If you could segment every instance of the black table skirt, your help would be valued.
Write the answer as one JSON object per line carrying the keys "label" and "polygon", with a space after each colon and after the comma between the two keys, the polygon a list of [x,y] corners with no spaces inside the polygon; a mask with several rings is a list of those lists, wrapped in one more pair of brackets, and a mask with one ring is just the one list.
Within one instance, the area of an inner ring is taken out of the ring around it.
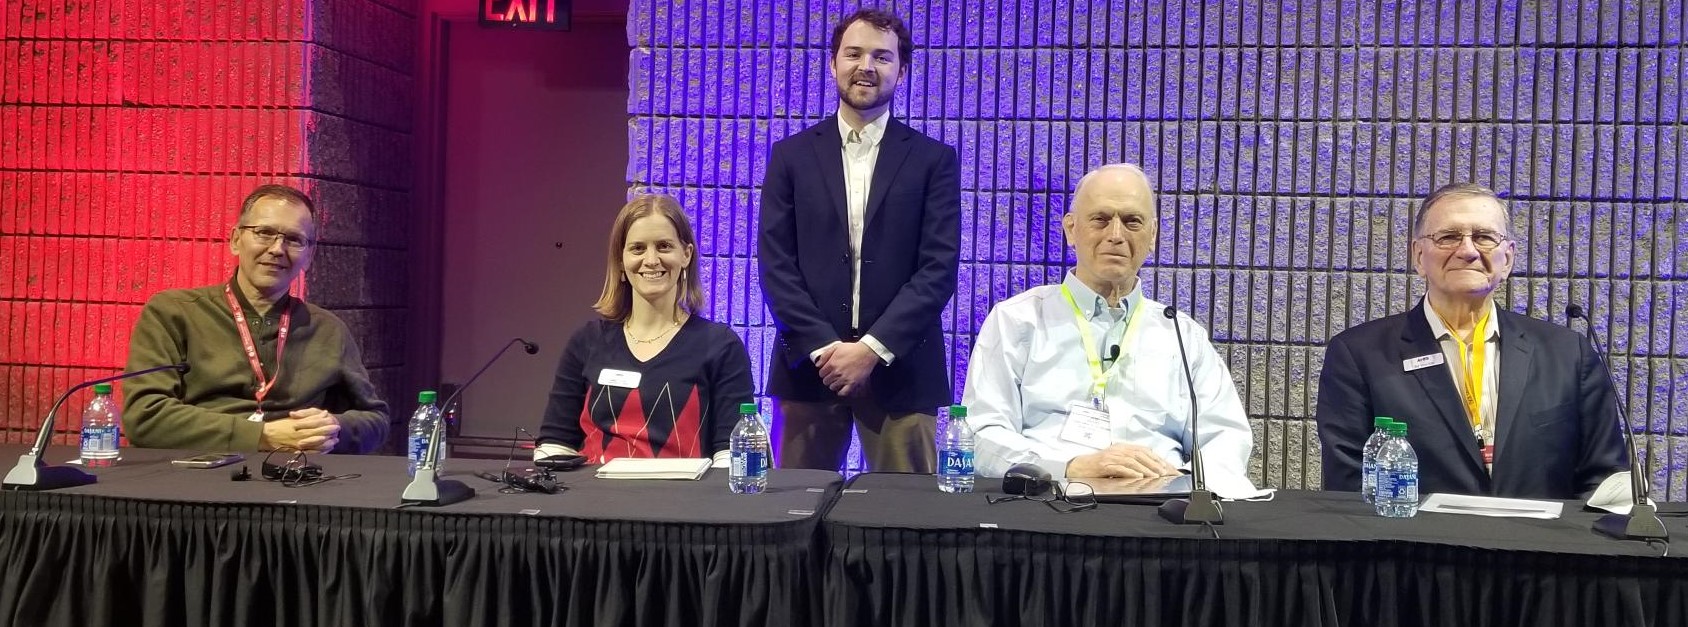
{"label": "black table skirt", "polygon": [[[1660,548],[1593,537],[1580,512],[1552,522],[1428,515],[1405,521],[1367,517],[1352,494],[1288,492],[1269,503],[1230,503],[1217,542],[1200,526],[1181,527],[1162,522],[1149,506],[1106,505],[1095,511],[1060,515],[1035,502],[986,505],[982,495],[944,495],[932,488],[930,477],[864,475],[853,482],[828,515],[823,611],[827,625],[1362,625],[1378,627],[1472,625],[1688,625],[1688,559],[1648,557]],[[1499,548],[1475,546],[1450,532],[1454,527],[1485,528]],[[1679,555],[1688,534],[1679,518],[1670,523]],[[981,490],[995,490],[997,482],[981,481]],[[1534,551],[1514,545],[1541,541]],[[1332,510],[1352,511],[1352,516],[1330,516]],[[1430,537],[1448,531],[1445,544]]]}
{"label": "black table skirt", "polygon": [[[268,482],[231,483],[226,472],[169,468],[164,455],[134,450],[121,467],[99,471],[100,484],[48,493],[0,493],[0,625],[1080,625],[1688,625],[1688,531],[1682,519],[1669,519],[1673,557],[1657,558],[1658,546],[1604,539],[1587,531],[1592,515],[1569,509],[1562,520],[1546,521],[1427,515],[1408,520],[1378,519],[1350,494],[1286,492],[1270,503],[1230,503],[1216,542],[1202,528],[1167,525],[1148,507],[1115,505],[1064,516],[1030,501],[988,506],[982,494],[942,495],[930,476],[863,475],[837,500],[836,474],[776,470],[769,495],[729,496],[717,472],[698,482],[607,482],[579,473],[563,476],[572,489],[561,495],[502,495],[482,481],[477,499],[442,509],[391,509],[404,482],[401,458],[326,458],[329,473],[363,473],[361,478],[294,490]],[[469,482],[475,462],[459,461],[454,473]]]}
{"label": "black table skirt", "polygon": [[[0,625],[790,625],[815,623],[814,539],[821,509],[835,491],[837,474],[775,471],[774,494],[750,497],[725,494],[724,476],[719,490],[672,482],[602,482],[583,475],[567,475],[575,489],[560,495],[500,495],[481,481],[477,508],[547,502],[555,509],[540,515],[453,513],[456,508],[391,510],[403,481],[403,460],[338,458],[333,472],[357,471],[371,465],[394,466],[376,487],[345,483],[338,493],[281,488],[270,482],[231,484],[223,471],[199,471],[222,482],[202,489],[247,489],[253,502],[238,503],[96,496],[79,492],[167,491],[112,482],[53,493],[0,493]],[[695,520],[628,520],[615,513],[650,501],[681,502],[664,494],[687,489],[705,493],[689,497],[715,506],[700,507]],[[308,504],[310,499],[345,500],[361,492],[372,507]],[[593,494],[645,492],[648,498],[610,502]],[[764,513],[785,501],[808,509]],[[275,504],[275,496],[297,497],[299,503]],[[754,524],[742,521],[759,517],[773,520]]]}

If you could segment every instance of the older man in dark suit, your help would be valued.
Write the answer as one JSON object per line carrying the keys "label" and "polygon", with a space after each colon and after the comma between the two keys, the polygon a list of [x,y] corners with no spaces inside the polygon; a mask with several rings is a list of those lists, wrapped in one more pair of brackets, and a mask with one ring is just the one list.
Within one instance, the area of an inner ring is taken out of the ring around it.
{"label": "older man in dark suit", "polygon": [[896,87],[906,75],[914,46],[907,29],[894,14],[864,9],[844,19],[834,30],[829,67],[841,99],[837,114],[774,145],[763,188],[759,234],[759,259],[764,293],[779,331],[769,366],[768,393],[778,398],[781,467],[840,469],[855,426],[870,468],[884,471],[933,472],[936,409],[953,401],[939,316],[956,287],[959,243],[959,177],[956,150],[891,119],[890,107]]}
{"label": "older man in dark suit", "polygon": [[1496,308],[1492,294],[1511,272],[1516,252],[1506,205],[1491,191],[1476,185],[1456,184],[1440,188],[1423,201],[1415,219],[1411,252],[1413,266],[1429,288],[1423,300],[1410,311],[1359,325],[1336,336],[1328,345],[1320,381],[1316,417],[1322,442],[1324,487],[1355,492],[1361,486],[1361,451],[1375,416],[1388,416],[1409,424],[1408,438],[1420,458],[1420,493],[1480,494],[1506,497],[1565,499],[1586,497],[1609,475],[1628,466],[1606,368],[1584,336],[1562,326]]}

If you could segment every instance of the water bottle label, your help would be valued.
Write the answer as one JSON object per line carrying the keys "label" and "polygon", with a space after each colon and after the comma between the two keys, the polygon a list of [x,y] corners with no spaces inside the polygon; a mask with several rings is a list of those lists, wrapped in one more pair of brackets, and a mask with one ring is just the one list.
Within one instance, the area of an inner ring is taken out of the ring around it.
{"label": "water bottle label", "polygon": [[424,436],[414,435],[410,437],[409,454],[409,459],[416,462],[420,463],[425,455],[429,438]]}
{"label": "water bottle label", "polygon": [[1416,475],[1412,473],[1396,472],[1388,472],[1380,481],[1378,487],[1379,492],[1388,500],[1409,500],[1416,501],[1418,497],[1418,481]]}
{"label": "water bottle label", "polygon": [[957,449],[945,449],[940,452],[939,474],[953,476],[969,476],[974,474],[974,452]]}
{"label": "water bottle label", "polygon": [[86,428],[81,431],[81,451],[109,451],[118,449],[118,431],[116,426],[109,426],[105,427],[94,427]]}
{"label": "water bottle label", "polygon": [[731,473],[735,476],[741,476],[758,477],[766,474],[768,470],[767,463],[767,456],[762,452],[744,451],[731,454]]}

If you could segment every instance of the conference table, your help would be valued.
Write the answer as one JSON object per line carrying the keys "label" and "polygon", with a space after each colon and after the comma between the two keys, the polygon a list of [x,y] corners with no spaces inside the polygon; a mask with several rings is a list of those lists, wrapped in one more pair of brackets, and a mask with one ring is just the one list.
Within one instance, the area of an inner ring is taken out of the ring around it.
{"label": "conference table", "polygon": [[984,493],[1000,494],[1000,481],[981,479],[974,494],[942,494],[929,475],[865,474],[850,481],[826,515],[822,613],[825,625],[1357,625],[1387,627],[1414,625],[1600,626],[1688,626],[1688,527],[1683,518],[1664,518],[1672,537],[1667,558],[1664,544],[1612,540],[1589,530],[1595,516],[1568,502],[1561,519],[1545,520],[1423,513],[1408,519],[1381,518],[1354,493],[1281,491],[1265,502],[1225,502],[1223,525],[1173,525],[1159,517],[1153,505],[1104,504],[1093,510],[1061,514],[1033,500],[988,504]]}
{"label": "conference table", "polygon": [[[1171,525],[1150,506],[1105,504],[1093,510],[1061,514],[1036,501],[986,504],[985,494],[1000,494],[1000,481],[981,479],[974,494],[942,494],[930,475],[865,474],[841,486],[836,472],[775,470],[768,494],[731,495],[719,470],[698,481],[615,481],[595,479],[590,468],[558,475],[569,489],[559,494],[503,494],[473,471],[500,471],[503,461],[449,460],[446,475],[478,489],[476,498],[445,507],[397,507],[408,478],[399,457],[312,456],[331,475],[359,475],[301,488],[264,480],[230,481],[230,468],[198,470],[170,466],[186,452],[129,449],[94,485],[47,492],[0,492],[0,625],[1381,625],[1688,625],[1688,526],[1681,517],[1665,519],[1674,539],[1667,545],[1613,541],[1588,530],[1594,516],[1570,504],[1558,521],[1423,514],[1411,519],[1380,519],[1353,494],[1286,491],[1265,502],[1227,502],[1225,524],[1213,527]],[[23,447],[0,446],[6,468]],[[259,458],[245,463],[258,476]]]}
{"label": "conference table", "polygon": [[[479,492],[475,498],[445,507],[397,507],[408,479],[404,457],[310,456],[329,475],[360,475],[294,488],[262,479],[257,456],[246,460],[254,479],[231,482],[231,469],[184,469],[168,463],[190,452],[126,449],[118,465],[93,471],[100,480],[92,485],[46,492],[0,492],[0,625],[779,625],[813,625],[817,608],[817,527],[841,480],[837,472],[774,470],[767,493],[751,496],[730,494],[723,470],[711,470],[699,481],[615,481],[594,479],[590,468],[557,475],[568,489],[558,494],[501,494],[497,484],[474,475],[473,470],[502,471],[504,461],[449,459],[444,478],[462,480]],[[24,446],[0,446],[0,472],[11,467]],[[49,459],[74,458],[74,450],[54,448]]]}

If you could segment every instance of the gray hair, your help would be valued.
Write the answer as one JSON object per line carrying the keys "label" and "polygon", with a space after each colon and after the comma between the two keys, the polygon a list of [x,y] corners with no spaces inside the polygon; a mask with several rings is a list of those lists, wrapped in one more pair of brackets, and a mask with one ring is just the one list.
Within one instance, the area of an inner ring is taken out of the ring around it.
{"label": "gray hair", "polygon": [[1471,197],[1490,198],[1501,208],[1503,219],[1503,228],[1506,235],[1511,236],[1511,217],[1508,204],[1492,189],[1478,184],[1466,182],[1458,182],[1445,185],[1432,192],[1420,202],[1415,215],[1413,225],[1413,236],[1418,237],[1423,235],[1423,228],[1429,209],[1437,203],[1447,199]]}

